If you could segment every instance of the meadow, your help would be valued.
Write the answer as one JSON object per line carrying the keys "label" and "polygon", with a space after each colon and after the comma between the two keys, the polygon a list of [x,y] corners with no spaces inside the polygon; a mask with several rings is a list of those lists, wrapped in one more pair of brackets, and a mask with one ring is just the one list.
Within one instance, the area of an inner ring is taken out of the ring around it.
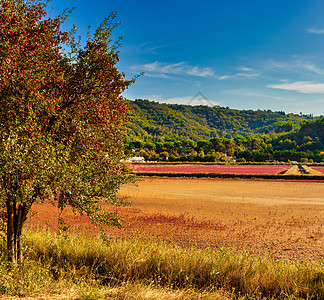
{"label": "meadow", "polygon": [[[109,244],[105,244],[98,236],[98,228],[90,225],[86,216],[75,215],[68,209],[61,213],[49,203],[37,204],[28,220],[27,244],[28,256],[34,263],[38,275],[28,275],[40,278],[47,273],[50,288],[45,288],[40,282],[36,289],[20,279],[21,295],[38,295],[39,299],[48,299],[48,292],[55,298],[59,294],[67,295],[65,299],[322,299],[324,295],[324,213],[324,182],[311,181],[212,179],[155,178],[151,177],[123,187],[119,194],[132,205],[121,207],[104,206],[106,210],[118,212],[125,220],[123,230],[107,228]],[[64,228],[59,228],[57,216],[65,217],[66,222]],[[17,291],[9,291],[2,287],[2,291],[14,295]],[[25,275],[31,270],[24,270]]]}
{"label": "meadow", "polygon": [[111,240],[105,242],[99,238],[91,238],[85,235],[59,235],[44,231],[30,232],[25,235],[26,259],[24,264],[19,268],[12,269],[0,258],[0,292],[7,295],[2,299],[165,299],[323,299],[324,289],[323,267],[315,263],[295,264],[282,261],[277,263],[269,257],[257,258],[244,251],[239,252],[222,248],[216,251],[194,247],[185,248],[163,242],[154,242],[141,239]]}

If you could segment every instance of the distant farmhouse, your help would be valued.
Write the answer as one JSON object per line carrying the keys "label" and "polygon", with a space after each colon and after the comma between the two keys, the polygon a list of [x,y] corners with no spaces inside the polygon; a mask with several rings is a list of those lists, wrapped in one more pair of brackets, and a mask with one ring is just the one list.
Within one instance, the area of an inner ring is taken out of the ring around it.
{"label": "distant farmhouse", "polygon": [[140,162],[145,162],[145,161],[144,157],[133,157],[126,160],[126,161],[131,163]]}

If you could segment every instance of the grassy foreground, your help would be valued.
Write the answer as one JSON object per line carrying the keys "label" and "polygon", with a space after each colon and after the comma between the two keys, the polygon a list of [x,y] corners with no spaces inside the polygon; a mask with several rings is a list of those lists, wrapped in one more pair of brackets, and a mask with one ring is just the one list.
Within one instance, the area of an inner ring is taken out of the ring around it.
{"label": "grassy foreground", "polygon": [[[26,258],[24,265],[19,268],[11,269],[6,263],[2,254],[0,265],[0,295],[7,296],[20,296],[38,297],[38,299],[227,299],[231,298],[244,299],[324,299],[324,264],[309,263],[305,264],[282,262],[275,262],[269,258],[255,258],[244,252],[236,252],[225,249],[221,249],[216,252],[208,249],[182,248],[162,242],[149,242],[141,239],[125,240],[113,240],[107,243],[100,239],[75,234],[59,236],[42,230],[41,232],[27,232],[24,237]],[[4,244],[0,244],[1,250],[4,254]]]}

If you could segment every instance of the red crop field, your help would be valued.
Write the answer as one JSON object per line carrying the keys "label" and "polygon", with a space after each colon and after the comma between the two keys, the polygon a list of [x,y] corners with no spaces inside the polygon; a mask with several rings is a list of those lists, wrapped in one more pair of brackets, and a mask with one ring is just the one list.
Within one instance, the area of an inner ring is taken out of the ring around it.
{"label": "red crop field", "polygon": [[312,166],[311,168],[317,171],[324,173],[324,166]]}
{"label": "red crop field", "polygon": [[209,173],[232,174],[277,174],[286,171],[291,166],[285,165],[185,165],[151,164],[133,164],[133,172],[151,172],[174,173]]}

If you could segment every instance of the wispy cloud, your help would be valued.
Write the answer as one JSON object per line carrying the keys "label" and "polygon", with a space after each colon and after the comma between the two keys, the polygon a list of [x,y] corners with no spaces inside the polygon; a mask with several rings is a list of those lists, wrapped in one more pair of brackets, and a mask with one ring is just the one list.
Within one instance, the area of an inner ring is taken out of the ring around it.
{"label": "wispy cloud", "polygon": [[165,74],[163,73],[150,73],[146,72],[145,74],[144,72],[144,76],[154,78],[169,79],[173,79],[173,77]]}
{"label": "wispy cloud", "polygon": [[124,46],[123,47],[123,51],[136,52],[136,53],[147,54],[159,55],[160,49],[168,47],[174,45],[172,44],[160,44],[153,42],[146,42],[136,45],[129,44]]}
{"label": "wispy cloud", "polygon": [[307,70],[309,70],[318,74],[322,74],[324,73],[323,70],[322,70],[313,64],[304,64],[303,67]]}
{"label": "wispy cloud", "polygon": [[245,78],[255,78],[260,76],[261,74],[253,69],[248,67],[239,67],[241,68],[236,69],[240,71],[236,73],[219,76],[218,75],[217,79],[222,80],[234,78],[244,77]]}
{"label": "wispy cloud", "polygon": [[208,67],[193,66],[184,62],[180,62],[172,64],[155,61],[152,63],[139,65],[135,65],[130,68],[134,69],[139,70],[146,72],[150,72],[148,76],[154,76],[154,74],[158,74],[185,75],[208,78],[206,77],[212,78],[216,75],[212,68]]}
{"label": "wispy cloud", "polygon": [[258,72],[258,71],[252,68],[245,67],[241,67],[237,69],[239,71],[237,72],[236,72],[224,75],[218,76],[217,79],[221,80],[230,79],[241,78],[243,78],[241,77],[250,79],[260,77],[262,72]]}
{"label": "wispy cloud", "polygon": [[241,77],[252,78],[259,77],[260,75],[260,73],[246,73],[240,72],[242,73],[238,73],[234,76]]}
{"label": "wispy cloud", "polygon": [[271,85],[267,85],[268,88],[278,89],[294,91],[302,93],[310,94],[323,93],[324,93],[324,83],[317,83],[306,81],[298,81],[298,82],[279,84]]}
{"label": "wispy cloud", "polygon": [[192,68],[189,68],[186,74],[200,77],[214,77],[215,73],[211,68],[207,67],[203,68],[200,68],[196,66]]}
{"label": "wispy cloud", "polygon": [[183,62],[172,64],[166,64],[155,61],[155,62],[147,64],[139,65],[135,66],[138,68],[141,68],[143,71],[148,72],[160,73],[171,74],[180,74],[183,72],[183,68],[184,64]]}
{"label": "wispy cloud", "polygon": [[228,78],[232,78],[235,76],[233,75],[223,75],[221,77],[220,75],[217,79],[221,80],[230,79]]}
{"label": "wispy cloud", "polygon": [[317,34],[324,34],[324,29],[313,28],[309,28],[308,27],[307,32]]}
{"label": "wispy cloud", "polygon": [[240,67],[239,70],[245,72],[250,72],[255,71],[251,68],[247,67]]}
{"label": "wispy cloud", "polygon": [[314,62],[310,62],[310,59],[304,58],[295,58],[285,61],[278,61],[272,60],[268,61],[265,65],[265,69],[272,71],[279,72],[289,72],[300,73],[304,74],[306,70],[307,71],[318,74],[324,74],[324,71],[313,63]]}
{"label": "wispy cloud", "polygon": [[238,78],[242,77],[247,78],[255,78],[260,76],[260,73],[251,68],[245,67],[239,67],[237,72],[221,75],[217,74],[213,68],[211,67],[194,66],[188,63],[184,62],[171,63],[167,63],[156,61],[151,63],[145,64],[134,65],[130,67],[132,71],[140,72],[144,72],[146,76],[151,77],[155,77],[169,79],[175,79],[175,77],[169,75],[189,76],[214,79],[219,80]]}
{"label": "wispy cloud", "polygon": [[222,93],[228,94],[237,95],[238,95],[246,97],[250,97],[262,99],[282,100],[284,100],[282,97],[275,95],[272,93],[265,93],[265,92],[260,90],[242,89],[230,89],[232,90],[227,90]]}

